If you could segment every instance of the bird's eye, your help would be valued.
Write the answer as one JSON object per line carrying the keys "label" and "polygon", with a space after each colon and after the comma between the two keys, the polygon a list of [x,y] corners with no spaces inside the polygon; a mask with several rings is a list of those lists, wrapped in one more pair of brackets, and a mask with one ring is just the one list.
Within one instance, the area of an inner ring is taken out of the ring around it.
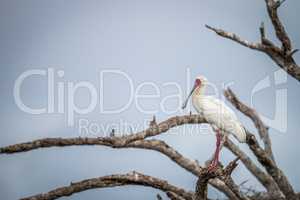
{"label": "bird's eye", "polygon": [[200,79],[196,79],[195,81],[195,85],[199,86],[201,84],[201,80]]}

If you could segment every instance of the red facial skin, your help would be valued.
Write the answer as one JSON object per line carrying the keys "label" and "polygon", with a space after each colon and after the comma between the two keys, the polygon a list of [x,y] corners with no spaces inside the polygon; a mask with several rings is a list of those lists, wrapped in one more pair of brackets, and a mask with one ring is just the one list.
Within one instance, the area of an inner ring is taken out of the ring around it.
{"label": "red facial skin", "polygon": [[195,81],[195,85],[196,87],[200,86],[201,82],[201,80],[200,79],[196,79]]}

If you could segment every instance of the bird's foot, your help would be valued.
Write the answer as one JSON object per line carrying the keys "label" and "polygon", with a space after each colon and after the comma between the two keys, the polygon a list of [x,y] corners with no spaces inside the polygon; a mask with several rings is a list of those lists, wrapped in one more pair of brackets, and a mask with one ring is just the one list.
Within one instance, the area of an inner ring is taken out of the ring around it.
{"label": "bird's foot", "polygon": [[209,165],[207,169],[208,169],[208,172],[212,172],[216,171],[218,164],[218,162],[212,161],[210,165]]}

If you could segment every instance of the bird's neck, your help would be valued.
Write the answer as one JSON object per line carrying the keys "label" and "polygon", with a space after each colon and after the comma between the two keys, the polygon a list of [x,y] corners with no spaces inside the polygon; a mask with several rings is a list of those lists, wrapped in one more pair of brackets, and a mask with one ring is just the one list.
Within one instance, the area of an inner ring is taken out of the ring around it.
{"label": "bird's neck", "polygon": [[193,96],[196,97],[203,97],[205,94],[205,88],[206,90],[205,85],[200,86],[202,87],[197,87],[193,93]]}
{"label": "bird's neck", "polygon": [[205,87],[201,86],[203,87],[197,87],[194,91],[192,95],[192,101],[193,105],[196,109],[197,110],[199,111],[201,109],[200,106],[201,108],[200,102],[202,102],[202,101],[205,97],[204,91],[205,93]]}

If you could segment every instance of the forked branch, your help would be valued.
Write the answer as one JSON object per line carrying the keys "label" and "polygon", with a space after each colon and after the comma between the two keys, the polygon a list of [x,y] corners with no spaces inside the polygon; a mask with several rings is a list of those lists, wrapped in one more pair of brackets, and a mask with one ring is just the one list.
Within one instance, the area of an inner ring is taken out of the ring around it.
{"label": "forked branch", "polygon": [[248,42],[247,40],[243,39],[234,33],[231,33],[224,30],[212,27],[213,26],[206,25],[207,28],[213,31],[220,36],[229,39],[242,45],[246,47],[266,53],[278,66],[284,70],[291,76],[300,82],[300,67],[295,61],[292,57],[294,53],[298,51],[298,49],[293,49],[291,41],[283,25],[278,16],[277,10],[284,1],[276,0],[265,0],[266,5],[268,14],[274,28],[276,35],[278,39],[281,43],[281,47],[277,47],[274,43],[267,39],[263,22],[260,27],[261,42],[256,43]]}
{"label": "forked branch", "polygon": [[286,52],[290,51],[292,50],[292,46],[291,41],[285,29],[278,16],[277,10],[282,4],[286,0],[265,0],[266,5],[269,17],[273,25],[277,38],[281,41],[283,50]]}
{"label": "forked branch", "polygon": [[224,168],[223,167],[219,165],[216,171],[211,171],[206,168],[202,171],[200,177],[199,175],[196,187],[194,200],[206,200],[208,199],[207,194],[207,188],[209,180],[217,178],[223,181],[226,185],[230,185],[230,187],[232,191],[236,196],[235,198],[241,200],[249,200],[249,198],[244,195],[240,192],[239,187],[234,183],[232,177],[231,179],[231,175],[233,171],[238,165],[237,160],[238,162],[239,158],[236,158],[236,159],[232,161]]}

